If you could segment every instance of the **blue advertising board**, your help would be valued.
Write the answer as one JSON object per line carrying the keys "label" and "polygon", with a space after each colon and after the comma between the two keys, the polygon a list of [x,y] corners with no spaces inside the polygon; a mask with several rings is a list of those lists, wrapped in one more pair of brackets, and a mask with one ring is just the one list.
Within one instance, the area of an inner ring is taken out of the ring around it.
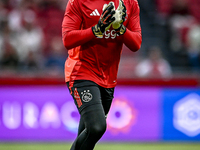
{"label": "blue advertising board", "polygon": [[168,89],[163,89],[162,93],[162,97],[163,103],[162,102],[163,118],[162,122],[163,126],[163,140],[167,140],[173,141],[171,140],[182,141],[199,141],[200,139],[200,89],[188,88],[172,88]]}

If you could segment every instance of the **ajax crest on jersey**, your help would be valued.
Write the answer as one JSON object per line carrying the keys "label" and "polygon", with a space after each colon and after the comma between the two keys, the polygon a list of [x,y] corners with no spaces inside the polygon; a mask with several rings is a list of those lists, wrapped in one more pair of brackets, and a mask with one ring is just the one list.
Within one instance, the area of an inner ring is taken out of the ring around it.
{"label": "ajax crest on jersey", "polygon": [[82,96],[82,100],[85,102],[87,102],[91,101],[93,96],[92,95],[90,92],[90,90],[83,90],[85,91],[81,92]]}

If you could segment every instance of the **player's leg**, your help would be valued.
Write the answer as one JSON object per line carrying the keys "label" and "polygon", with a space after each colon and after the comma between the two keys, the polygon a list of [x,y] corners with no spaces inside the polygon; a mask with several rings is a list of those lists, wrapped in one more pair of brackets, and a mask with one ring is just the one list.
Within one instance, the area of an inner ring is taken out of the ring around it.
{"label": "player's leg", "polygon": [[[114,97],[113,94],[114,96],[114,88],[107,88],[99,87],[100,89],[100,91],[102,103],[106,117],[110,109],[112,102],[112,101]],[[79,136],[81,132],[85,129],[85,125],[83,120],[84,119],[80,118],[78,130],[78,134]]]}
{"label": "player's leg", "polygon": [[84,108],[81,113],[81,118],[83,118],[85,124],[85,128],[79,135],[76,139],[71,148],[71,150],[93,150],[95,145],[105,132],[106,130],[106,121],[104,112],[103,108],[101,104],[95,104],[95,105]]}
{"label": "player's leg", "polygon": [[[106,127],[105,114],[101,103],[99,86],[93,82],[89,81],[76,81],[73,85],[68,84],[68,86],[74,99],[79,111],[81,115],[80,123],[81,123],[79,130],[79,134],[76,139],[72,146],[71,150],[92,150],[94,147],[96,143],[101,137],[104,133],[106,129]],[[85,124],[85,129],[83,130],[84,126]]]}
{"label": "player's leg", "polygon": [[78,136],[79,136],[81,132],[85,129],[85,126],[84,121],[82,117],[80,117],[79,125],[78,130]]}
{"label": "player's leg", "polygon": [[102,103],[106,117],[110,109],[112,102],[112,101],[114,97],[114,88],[106,88],[100,87],[101,97]]}

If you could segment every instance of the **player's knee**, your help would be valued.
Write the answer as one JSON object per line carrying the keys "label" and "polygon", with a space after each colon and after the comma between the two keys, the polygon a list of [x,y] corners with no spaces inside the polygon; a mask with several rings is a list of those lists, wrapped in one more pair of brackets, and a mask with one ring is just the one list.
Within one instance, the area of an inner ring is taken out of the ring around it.
{"label": "player's knee", "polygon": [[106,126],[106,122],[103,122],[99,123],[93,124],[90,130],[91,130],[91,133],[96,135],[101,136],[105,133],[107,125]]}

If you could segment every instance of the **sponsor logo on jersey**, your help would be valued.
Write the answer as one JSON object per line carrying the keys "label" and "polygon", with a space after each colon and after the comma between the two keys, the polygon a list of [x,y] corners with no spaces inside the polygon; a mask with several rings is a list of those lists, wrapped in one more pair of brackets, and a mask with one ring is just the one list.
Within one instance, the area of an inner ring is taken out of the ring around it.
{"label": "sponsor logo on jersey", "polygon": [[100,15],[97,9],[96,9],[89,15],[92,16],[100,16]]}

